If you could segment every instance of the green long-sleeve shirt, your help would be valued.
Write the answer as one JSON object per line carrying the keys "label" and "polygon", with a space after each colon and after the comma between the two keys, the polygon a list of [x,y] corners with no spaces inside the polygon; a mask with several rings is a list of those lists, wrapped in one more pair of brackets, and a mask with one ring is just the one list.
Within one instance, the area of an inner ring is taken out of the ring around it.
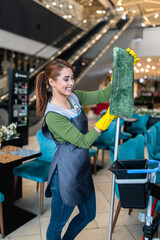
{"label": "green long-sleeve shirt", "polygon": [[[46,117],[46,121],[49,131],[51,131],[54,137],[58,142],[62,143],[66,141],[76,146],[88,149],[97,138],[100,134],[93,127],[87,134],[83,134],[65,117],[60,115],[60,114],[49,112]],[[101,103],[108,101],[110,99],[111,91],[112,87],[110,82],[104,90],[90,91],[92,92],[82,91],[76,90],[75,93],[78,97],[81,105],[89,105]]]}

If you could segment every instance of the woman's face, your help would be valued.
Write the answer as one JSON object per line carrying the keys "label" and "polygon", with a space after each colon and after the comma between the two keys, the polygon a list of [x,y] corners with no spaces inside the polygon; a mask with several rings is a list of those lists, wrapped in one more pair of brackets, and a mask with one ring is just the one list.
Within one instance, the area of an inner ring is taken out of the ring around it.
{"label": "woman's face", "polygon": [[52,79],[52,84],[50,83],[53,88],[53,91],[55,91],[59,94],[66,96],[68,96],[72,93],[72,89],[74,84],[74,79],[73,72],[69,67],[68,69],[67,67],[62,69],[60,75],[55,81],[53,80]]}

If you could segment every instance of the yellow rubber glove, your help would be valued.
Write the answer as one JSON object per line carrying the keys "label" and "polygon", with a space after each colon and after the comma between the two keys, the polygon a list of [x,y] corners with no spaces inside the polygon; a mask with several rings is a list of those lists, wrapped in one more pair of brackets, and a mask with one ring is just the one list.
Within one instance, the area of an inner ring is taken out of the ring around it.
{"label": "yellow rubber glove", "polygon": [[139,57],[138,59],[134,51],[129,48],[127,48],[126,51],[130,53],[129,54],[134,58],[134,64],[141,59]]}
{"label": "yellow rubber glove", "polygon": [[112,115],[109,113],[110,109],[110,106],[107,111],[104,115],[104,116],[101,117],[95,124],[95,126],[99,129],[103,131],[107,129],[111,123],[114,118],[118,116]]}

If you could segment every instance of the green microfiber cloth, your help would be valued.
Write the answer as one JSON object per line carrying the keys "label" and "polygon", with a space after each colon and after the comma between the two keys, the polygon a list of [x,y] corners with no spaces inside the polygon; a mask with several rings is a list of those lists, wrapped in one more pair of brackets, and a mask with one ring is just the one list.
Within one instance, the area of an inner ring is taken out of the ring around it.
{"label": "green microfiber cloth", "polygon": [[134,64],[134,59],[126,50],[116,47],[113,50],[113,60],[114,58],[113,65],[113,71],[112,90],[110,102],[110,114],[115,115],[122,117],[130,118],[132,116],[134,109],[134,69],[133,62]]}

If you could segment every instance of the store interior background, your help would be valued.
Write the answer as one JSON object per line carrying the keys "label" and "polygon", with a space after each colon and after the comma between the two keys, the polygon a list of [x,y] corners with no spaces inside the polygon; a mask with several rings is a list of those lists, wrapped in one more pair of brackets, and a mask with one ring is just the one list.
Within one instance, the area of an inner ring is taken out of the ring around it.
{"label": "store interior background", "polygon": [[[106,1],[102,0],[74,0],[61,1],[41,0],[29,1],[21,0],[2,0],[0,10],[0,90],[0,106],[2,114],[0,114],[0,123],[7,125],[8,121],[7,107],[8,73],[9,68],[20,70],[27,71],[32,81],[30,81],[29,110],[29,126],[32,126],[41,119],[36,116],[35,109],[34,81],[38,71],[42,70],[49,59],[62,57],[72,63],[75,69],[78,73],[75,76],[76,83],[74,89],[89,90],[94,90],[102,88],[109,82],[112,74],[113,58],[113,47],[117,46],[125,49],[129,47],[135,51],[140,60],[135,66],[135,70],[134,74],[135,78],[135,107],[138,108],[144,107],[150,109],[159,108],[160,98],[159,94],[160,90],[160,47],[159,43],[160,37],[160,4],[158,0],[139,1],[135,0],[130,1],[124,0],[110,0]],[[73,48],[77,50],[69,56],[60,54],[71,46],[75,40],[79,38],[100,22],[109,23],[109,27],[89,36],[84,45],[79,44]]]}
{"label": "store interior background", "polygon": [[[9,114],[8,110],[9,92],[8,72],[10,68],[20,71],[26,71],[29,75],[29,101],[28,144],[23,147],[35,150],[39,150],[39,145],[36,138],[36,132],[41,128],[42,118],[36,115],[35,106],[35,80],[37,73],[43,69],[49,60],[60,56],[72,63],[75,70],[75,79],[76,81],[74,89],[88,90],[95,90],[103,88],[110,80],[112,75],[113,59],[113,47],[117,46],[125,49],[129,47],[135,51],[140,60],[135,66],[134,77],[134,83],[135,109],[140,109],[145,108],[149,111],[155,109],[160,112],[160,1],[158,0],[13,0],[1,0],[0,9],[0,125],[9,125]],[[44,214],[41,216],[39,212],[39,196],[36,190],[36,183],[25,179],[23,181],[23,197],[14,203],[18,206],[35,213],[38,216],[31,221],[7,236],[5,240],[46,240],[45,236],[50,217],[50,199],[44,199]],[[93,175],[96,193],[97,209],[96,219],[81,232],[77,239],[78,240],[86,239],[93,240],[107,239],[108,235],[110,203],[112,174],[106,170],[110,164],[110,158],[109,151],[105,152],[105,168],[98,172],[96,176]],[[139,222],[138,217],[139,211],[135,209],[129,217],[126,209],[122,209],[115,228],[113,236],[113,240],[136,240],[141,239],[143,225]],[[89,123],[91,127],[98,117],[91,109],[88,113]],[[84,36],[87,36],[74,47],[74,51],[66,51],[76,42]],[[98,161],[101,165],[101,152]],[[145,147],[145,157],[148,158],[147,153]],[[78,212],[76,208],[72,216]]]}

